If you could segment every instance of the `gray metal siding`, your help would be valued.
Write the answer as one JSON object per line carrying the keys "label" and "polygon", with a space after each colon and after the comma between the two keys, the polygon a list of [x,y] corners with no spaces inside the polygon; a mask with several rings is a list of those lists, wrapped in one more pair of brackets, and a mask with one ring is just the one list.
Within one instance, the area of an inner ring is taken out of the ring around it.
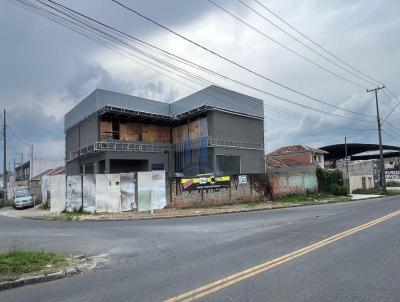
{"label": "gray metal siding", "polygon": [[243,142],[254,143],[263,143],[264,139],[264,122],[265,121],[248,117],[230,114],[222,112],[215,111],[211,114],[213,114],[213,122],[212,127],[213,137],[223,140]]}
{"label": "gray metal siding", "polygon": [[[264,151],[254,150],[227,148],[217,147],[214,151],[214,157],[217,155],[239,155],[240,157],[241,170],[240,173],[242,174],[261,173],[265,173],[265,164]],[[214,164],[214,173],[216,168]],[[215,158],[214,161],[215,164]]]}
{"label": "gray metal siding", "polygon": [[88,96],[72,108],[65,116],[64,123],[65,127],[65,131],[66,130],[77,124],[86,118],[98,111],[100,108],[97,107],[96,95],[98,90],[96,90],[93,92]]}
{"label": "gray metal siding", "polygon": [[127,95],[108,91],[102,90],[97,90],[97,108],[101,109],[102,108],[108,105],[120,108],[155,114],[164,115],[169,116],[169,104],[167,103],[151,100],[134,96]]}
{"label": "gray metal siding", "polygon": [[70,161],[66,162],[66,175],[79,175],[80,173],[80,163],[79,159],[77,159]]}
{"label": "gray metal siding", "polygon": [[186,97],[171,104],[171,115],[179,115],[202,106],[205,105],[218,108],[245,114],[264,118],[263,101],[259,99],[255,98],[216,86],[211,86]]}
{"label": "gray metal siding", "polygon": [[66,151],[66,155],[67,155],[71,152],[78,150],[80,146],[79,143],[79,125],[75,125],[75,126],[67,130],[65,137],[66,141],[66,146],[65,144]]}
{"label": "gray metal siding", "polygon": [[106,106],[112,106],[124,109],[133,110],[148,113],[164,115],[169,115],[169,104],[143,98],[97,89],[79,103],[65,115],[65,131]]}
{"label": "gray metal siding", "polygon": [[259,117],[264,119],[263,101],[259,99],[215,86],[211,86],[204,89],[175,102],[170,104],[166,103],[142,98],[113,92],[97,89],[68,112],[65,116],[65,131],[106,106],[110,106],[147,113],[169,116],[176,116],[198,108],[205,105],[212,107]]}
{"label": "gray metal siding", "polygon": [[80,132],[80,146],[81,148],[93,143],[99,140],[99,132],[98,125],[99,121],[97,115],[92,115],[91,117],[86,119],[79,124]]}

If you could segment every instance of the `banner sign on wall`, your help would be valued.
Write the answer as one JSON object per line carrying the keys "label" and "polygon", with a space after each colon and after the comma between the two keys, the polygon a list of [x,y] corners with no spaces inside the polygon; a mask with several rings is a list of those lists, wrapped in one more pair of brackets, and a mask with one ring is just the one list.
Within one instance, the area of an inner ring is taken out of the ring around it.
{"label": "banner sign on wall", "polygon": [[386,182],[400,182],[400,170],[386,170],[385,172],[385,176]]}
{"label": "banner sign on wall", "polygon": [[230,187],[230,176],[226,176],[218,177],[209,176],[209,177],[184,178],[181,181],[182,189],[185,191],[199,190],[210,189],[215,189],[226,188]]}

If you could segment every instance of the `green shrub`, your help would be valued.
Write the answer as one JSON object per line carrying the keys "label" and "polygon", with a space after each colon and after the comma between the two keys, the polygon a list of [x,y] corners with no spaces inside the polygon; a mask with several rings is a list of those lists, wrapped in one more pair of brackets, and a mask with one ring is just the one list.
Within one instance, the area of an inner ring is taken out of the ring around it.
{"label": "green shrub", "polygon": [[316,173],[318,184],[318,188],[319,192],[322,192],[331,194],[339,196],[341,195],[345,195],[347,194],[347,190],[348,189],[344,187],[346,190],[346,192],[343,194],[344,190],[343,188],[343,175],[342,171],[338,170],[326,170],[319,167],[317,167]]}
{"label": "green shrub", "polygon": [[347,191],[347,187],[338,185],[333,185],[331,188],[331,194],[335,195],[336,196],[346,196],[348,192]]}

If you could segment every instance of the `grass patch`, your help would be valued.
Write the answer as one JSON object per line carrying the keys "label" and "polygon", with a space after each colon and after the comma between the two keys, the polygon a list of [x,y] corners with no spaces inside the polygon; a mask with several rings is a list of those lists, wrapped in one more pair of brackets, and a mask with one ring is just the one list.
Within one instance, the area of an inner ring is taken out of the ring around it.
{"label": "grass patch", "polygon": [[13,200],[11,199],[6,199],[5,202],[1,199],[0,200],[0,208],[7,207],[12,207],[13,205]]}
{"label": "grass patch", "polygon": [[246,205],[245,206],[249,208],[253,208],[260,204],[260,202],[257,202],[250,201],[242,203]]}
{"label": "grass patch", "polygon": [[400,195],[400,187],[399,190],[387,190],[387,191],[386,195],[389,196],[396,196]]}
{"label": "grass patch", "polygon": [[11,249],[8,253],[0,254],[0,282],[17,279],[30,274],[47,274],[55,272],[66,266],[69,262],[66,256],[64,256],[51,252],[35,251],[16,249]]}
{"label": "grass patch", "polygon": [[379,188],[371,188],[369,189],[356,189],[351,192],[354,194],[366,194],[381,195],[385,195],[383,191]]}
{"label": "grass patch", "polygon": [[290,195],[276,199],[272,202],[281,203],[303,203],[301,204],[314,203],[323,200],[329,200],[336,199],[339,197],[330,194],[320,193],[313,193],[311,194],[296,194]]}

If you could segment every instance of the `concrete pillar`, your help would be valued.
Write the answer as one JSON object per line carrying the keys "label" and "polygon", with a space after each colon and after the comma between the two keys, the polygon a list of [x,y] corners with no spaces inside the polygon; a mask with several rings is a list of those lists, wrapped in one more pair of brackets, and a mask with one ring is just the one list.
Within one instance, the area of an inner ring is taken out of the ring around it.
{"label": "concrete pillar", "polygon": [[110,159],[105,159],[105,169],[104,173],[106,174],[110,174]]}
{"label": "concrete pillar", "polygon": [[93,164],[93,170],[94,174],[98,174],[100,173],[99,170],[99,165],[98,161],[95,161]]}

